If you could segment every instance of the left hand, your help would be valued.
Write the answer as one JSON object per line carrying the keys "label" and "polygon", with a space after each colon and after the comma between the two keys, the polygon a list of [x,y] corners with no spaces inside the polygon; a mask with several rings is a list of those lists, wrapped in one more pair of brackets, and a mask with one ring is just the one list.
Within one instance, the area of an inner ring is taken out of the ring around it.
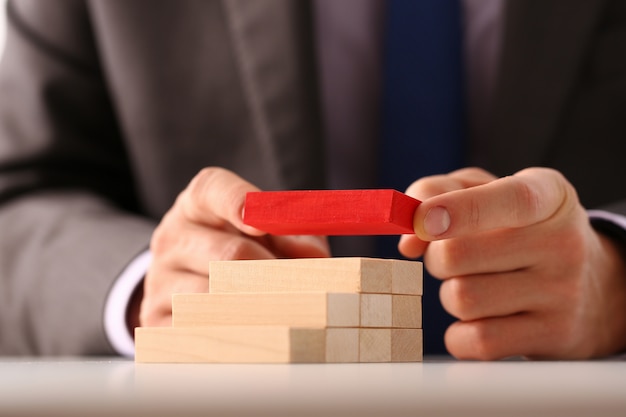
{"label": "left hand", "polygon": [[459,319],[446,331],[445,342],[450,353],[458,358],[490,360],[514,356],[567,359],[599,357],[617,353],[626,349],[626,269],[623,254],[617,244],[593,229],[572,185],[558,171],[542,168],[529,168],[509,177],[497,178],[482,170],[473,168],[456,171],[448,175],[429,177],[416,181],[406,193],[423,201],[414,215],[415,235],[403,236],[398,247],[408,257],[424,256],[425,265],[433,276],[443,280],[440,296],[444,309]]}

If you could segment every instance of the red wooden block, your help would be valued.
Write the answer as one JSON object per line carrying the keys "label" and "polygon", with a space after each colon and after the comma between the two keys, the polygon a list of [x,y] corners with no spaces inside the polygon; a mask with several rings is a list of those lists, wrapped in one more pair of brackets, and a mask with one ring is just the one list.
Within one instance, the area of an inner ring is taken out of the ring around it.
{"label": "red wooden block", "polygon": [[243,218],[244,223],[275,235],[303,234],[318,235],[380,235],[413,234],[413,215],[420,201],[394,190],[385,189],[383,190],[325,190],[258,192],[247,193]]}

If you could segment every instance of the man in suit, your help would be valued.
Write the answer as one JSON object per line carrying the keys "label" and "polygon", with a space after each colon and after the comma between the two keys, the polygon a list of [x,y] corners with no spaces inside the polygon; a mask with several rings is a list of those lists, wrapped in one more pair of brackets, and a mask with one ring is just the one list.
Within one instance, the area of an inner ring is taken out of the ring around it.
{"label": "man in suit", "polygon": [[[168,324],[170,317],[170,295],[174,293],[206,290],[208,259],[327,256],[331,255],[324,238],[266,236],[240,222],[244,192],[259,189],[324,188],[325,160],[315,62],[312,3],[283,0],[165,1],[144,2],[123,0],[42,2],[10,0],[7,47],[0,71],[0,306],[0,352],[7,354],[98,354],[126,351],[110,337],[112,325],[127,318],[130,326],[136,325],[140,303],[142,325]],[[626,42],[626,8],[621,1],[508,1],[503,14],[504,32],[491,114],[481,135],[470,142],[469,165],[482,166],[417,180],[406,192],[424,201],[415,215],[416,234],[401,238],[400,251],[411,258],[423,255],[429,271],[443,282],[440,295],[444,307],[459,320],[446,332],[446,347],[458,358],[494,359],[518,354],[533,357],[584,358],[615,354],[626,347],[626,280],[620,223],[626,212],[626,164],[621,163],[626,146],[626,65],[622,58]],[[148,267],[143,288],[120,283],[120,276],[136,274]],[[132,294],[129,307],[118,301]],[[584,208],[603,209],[588,214]]]}

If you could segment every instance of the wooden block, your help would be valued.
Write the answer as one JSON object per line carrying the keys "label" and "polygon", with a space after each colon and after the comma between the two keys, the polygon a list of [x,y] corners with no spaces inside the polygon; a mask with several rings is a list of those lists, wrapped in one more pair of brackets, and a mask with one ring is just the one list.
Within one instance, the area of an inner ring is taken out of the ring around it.
{"label": "wooden block", "polygon": [[322,235],[370,235],[413,234],[413,214],[421,202],[395,190],[309,190],[300,191],[250,192],[246,197],[243,218],[244,223],[275,235],[301,234]]}
{"label": "wooden block", "polygon": [[359,362],[391,362],[391,329],[373,329],[359,328]]}
{"label": "wooden block", "polygon": [[358,334],[352,329],[297,328],[285,326],[213,326],[209,327],[141,327],[135,329],[135,361],[145,363],[321,363],[329,361],[336,362],[354,362],[358,355]]}
{"label": "wooden block", "polygon": [[398,293],[421,295],[422,291],[421,265],[396,265],[396,263],[414,263],[410,261],[402,261],[366,258],[317,258],[313,259],[284,259],[228,261],[214,261],[209,263],[209,293],[254,292],[301,292],[320,291],[329,292],[392,293],[394,286]]}
{"label": "wooden block", "polygon": [[279,325],[303,327],[359,327],[360,297],[355,293],[229,293],[217,294],[197,293],[195,294],[174,294],[172,304],[172,317],[173,326],[178,327],[228,325]]}
{"label": "wooden block", "polygon": [[375,329],[359,328],[359,362],[414,362],[423,360],[423,334],[421,329]]}
{"label": "wooden block", "polygon": [[380,260],[365,258],[310,258],[302,259],[244,260],[240,261],[214,261],[209,263],[209,292],[214,293],[237,292],[306,292],[310,291],[351,292],[390,293],[392,289],[390,264],[385,260]]}
{"label": "wooden block", "polygon": [[362,327],[391,327],[392,321],[392,298],[391,294],[361,294],[361,318],[360,322]]}
{"label": "wooden block", "polygon": [[404,295],[399,295],[395,294],[391,296],[392,298],[392,320],[390,327],[395,328],[422,329],[422,296]]}
{"label": "wooden block", "polygon": [[326,362],[333,363],[352,363],[359,362],[359,328],[330,328],[326,330]]}
{"label": "wooden block", "polygon": [[423,331],[420,329],[391,329],[391,362],[417,362],[423,360]]}
{"label": "wooden block", "polygon": [[408,328],[417,329],[422,327],[422,311],[421,296],[389,294],[361,294],[361,306],[360,323],[361,327],[392,328]]}
{"label": "wooden block", "polygon": [[392,281],[392,294],[401,294],[422,295],[423,289],[423,266],[422,262],[402,260],[393,260],[388,260],[389,264],[390,262]]}

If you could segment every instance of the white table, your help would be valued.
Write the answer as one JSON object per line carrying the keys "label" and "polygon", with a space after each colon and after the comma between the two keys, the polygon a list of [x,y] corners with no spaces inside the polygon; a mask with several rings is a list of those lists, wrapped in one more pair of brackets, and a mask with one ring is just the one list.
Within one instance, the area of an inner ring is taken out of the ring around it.
{"label": "white table", "polygon": [[556,362],[507,361],[490,363],[427,359],[425,363],[405,364],[233,365],[136,364],[123,359],[26,359],[0,358],[0,416],[122,416],[126,415],[157,416],[243,416],[415,416],[419,415],[436,416],[626,416],[626,361]]}

